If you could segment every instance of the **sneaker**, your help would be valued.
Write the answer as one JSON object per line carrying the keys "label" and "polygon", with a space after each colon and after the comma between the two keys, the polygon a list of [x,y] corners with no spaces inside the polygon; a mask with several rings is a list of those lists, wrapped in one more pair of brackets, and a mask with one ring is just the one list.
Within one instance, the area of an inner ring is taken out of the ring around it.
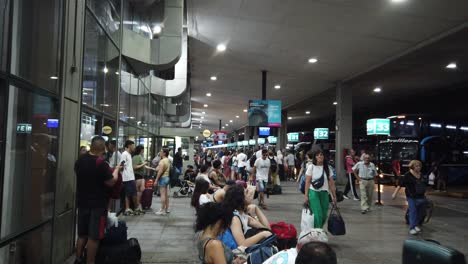
{"label": "sneaker", "polygon": [[409,234],[413,235],[417,235],[418,233],[419,232],[414,229],[410,229]]}
{"label": "sneaker", "polygon": [[361,213],[362,214],[366,214],[367,211],[366,210],[362,210]]}
{"label": "sneaker", "polygon": [[166,215],[166,212],[161,209],[158,211],[154,213],[157,215]]}
{"label": "sneaker", "polygon": [[167,209],[166,212],[166,214],[169,214],[171,211]]}
{"label": "sneaker", "polygon": [[145,211],[144,211],[140,208],[136,209],[135,212],[139,215],[145,214]]}
{"label": "sneaker", "polygon": [[352,200],[356,201],[360,201],[360,198],[356,198],[356,197]]}
{"label": "sneaker", "polygon": [[347,195],[343,194],[343,198],[348,200],[349,198]]}
{"label": "sneaker", "polygon": [[135,215],[134,211],[131,209],[126,209],[124,213],[125,216],[131,216]]}
{"label": "sneaker", "polygon": [[366,208],[366,212],[370,212],[371,210],[369,207],[367,210]]}
{"label": "sneaker", "polygon": [[415,230],[418,232],[421,232],[421,227],[420,229],[417,225],[414,229]]}

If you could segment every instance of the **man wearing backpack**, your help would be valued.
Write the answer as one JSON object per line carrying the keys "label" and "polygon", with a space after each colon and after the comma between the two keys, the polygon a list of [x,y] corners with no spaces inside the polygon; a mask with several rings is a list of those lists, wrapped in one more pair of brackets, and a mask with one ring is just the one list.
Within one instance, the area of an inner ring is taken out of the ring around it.
{"label": "man wearing backpack", "polygon": [[[76,247],[76,264],[83,263],[95,263],[95,258],[99,245],[99,241],[104,238],[104,234],[105,222],[107,217],[108,197],[108,187],[112,187],[117,181],[119,171],[122,166],[116,166],[113,173],[111,173],[108,162],[99,162],[100,157],[104,155],[105,151],[105,139],[99,136],[97,136],[92,139],[90,151],[80,156],[75,165],[75,171],[77,178],[78,235],[79,236]],[[85,247],[87,248],[87,260],[82,259],[83,252]]]}
{"label": "man wearing backpack", "polygon": [[273,151],[269,149],[268,154],[268,158],[270,162],[270,164],[271,176],[273,185],[280,185],[279,172],[279,165],[278,167],[279,162],[277,157],[275,156]]}

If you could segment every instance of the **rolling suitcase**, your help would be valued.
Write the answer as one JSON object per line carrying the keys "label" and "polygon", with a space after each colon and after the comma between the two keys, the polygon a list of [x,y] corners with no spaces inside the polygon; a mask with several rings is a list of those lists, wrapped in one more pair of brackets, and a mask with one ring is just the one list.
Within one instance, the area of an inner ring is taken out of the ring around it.
{"label": "rolling suitcase", "polygon": [[141,198],[141,202],[140,200],[141,205],[144,210],[151,208],[153,196],[153,189],[151,188],[146,188],[143,192]]}
{"label": "rolling suitcase", "polygon": [[438,242],[429,240],[423,240],[409,239],[404,242],[403,251],[403,264],[466,264],[466,260],[464,254],[454,249],[440,245]]}

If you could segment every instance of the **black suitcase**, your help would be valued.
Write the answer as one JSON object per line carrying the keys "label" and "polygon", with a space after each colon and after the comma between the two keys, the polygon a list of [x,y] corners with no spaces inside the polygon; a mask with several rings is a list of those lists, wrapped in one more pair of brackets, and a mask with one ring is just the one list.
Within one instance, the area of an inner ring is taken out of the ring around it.
{"label": "black suitcase", "polygon": [[466,264],[465,256],[460,252],[454,249],[440,245],[438,242],[427,240],[423,240],[409,239],[404,242],[403,251],[403,264]]}
{"label": "black suitcase", "polygon": [[137,264],[141,263],[141,249],[138,240],[135,238],[131,238],[123,243],[117,244],[106,244],[102,243],[100,245],[95,259],[97,264]]}

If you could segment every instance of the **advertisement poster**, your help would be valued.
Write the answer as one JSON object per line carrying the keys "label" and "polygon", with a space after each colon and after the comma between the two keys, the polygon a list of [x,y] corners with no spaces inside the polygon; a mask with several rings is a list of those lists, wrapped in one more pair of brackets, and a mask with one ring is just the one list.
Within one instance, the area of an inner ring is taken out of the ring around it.
{"label": "advertisement poster", "polygon": [[250,100],[249,103],[248,115],[249,121],[249,126],[261,127],[281,127],[281,101],[277,100]]}

